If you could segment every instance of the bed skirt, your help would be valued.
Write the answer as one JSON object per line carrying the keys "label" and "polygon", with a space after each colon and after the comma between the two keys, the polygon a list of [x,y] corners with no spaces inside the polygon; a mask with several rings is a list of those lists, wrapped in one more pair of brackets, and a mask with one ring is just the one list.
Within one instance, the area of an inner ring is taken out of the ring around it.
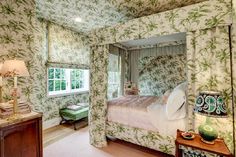
{"label": "bed skirt", "polygon": [[131,127],[129,126],[109,121],[109,122],[106,123],[106,135],[109,136],[115,137],[115,138],[129,142],[142,146],[159,151],[165,153],[173,155],[175,154],[175,138],[177,137],[168,136],[164,136],[159,134],[158,132],[150,131],[144,129]]}

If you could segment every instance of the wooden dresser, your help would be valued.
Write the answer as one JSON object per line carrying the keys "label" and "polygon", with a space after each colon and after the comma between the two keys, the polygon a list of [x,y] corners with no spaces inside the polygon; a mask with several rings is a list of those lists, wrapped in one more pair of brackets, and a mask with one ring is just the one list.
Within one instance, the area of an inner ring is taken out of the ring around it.
{"label": "wooden dresser", "polygon": [[13,121],[10,122],[3,119],[0,119],[0,135],[1,139],[0,146],[0,157],[42,157],[42,115],[38,113],[34,112],[30,112],[32,113],[22,115],[20,119]]}

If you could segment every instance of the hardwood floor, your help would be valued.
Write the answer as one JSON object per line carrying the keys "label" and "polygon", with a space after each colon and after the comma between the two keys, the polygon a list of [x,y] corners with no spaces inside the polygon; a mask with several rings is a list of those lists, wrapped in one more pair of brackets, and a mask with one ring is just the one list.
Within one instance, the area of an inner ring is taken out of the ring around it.
{"label": "hardwood floor", "polygon": [[43,140],[44,146],[44,157],[95,157],[93,156],[100,157],[126,157],[130,156],[139,157],[171,157],[169,155],[146,148],[133,144],[120,140],[111,141],[110,139],[108,142],[108,146],[103,148],[95,148],[89,144],[89,135],[87,126],[81,129],[74,131],[73,127],[68,125],[60,125],[62,126],[57,126],[44,131],[44,136]]}
{"label": "hardwood floor", "polygon": [[[76,131],[75,131],[73,126],[69,124],[62,124],[64,125],[60,125],[44,130],[43,133],[43,147],[45,147],[64,138],[76,132]],[[81,121],[76,125],[78,129],[77,132],[80,128],[86,127],[88,123],[85,121]]]}

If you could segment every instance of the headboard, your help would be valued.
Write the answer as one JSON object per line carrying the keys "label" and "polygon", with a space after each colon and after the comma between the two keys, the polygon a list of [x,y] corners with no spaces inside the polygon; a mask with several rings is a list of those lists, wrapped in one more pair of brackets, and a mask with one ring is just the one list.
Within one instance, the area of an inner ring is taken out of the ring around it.
{"label": "headboard", "polygon": [[143,95],[155,95],[159,96],[163,94],[166,90],[171,89],[172,89],[180,83],[187,80],[186,71],[186,55],[184,54],[180,54],[176,55],[169,55],[153,57],[153,56],[141,58],[139,61],[139,77],[138,82],[140,90],[140,94]]}

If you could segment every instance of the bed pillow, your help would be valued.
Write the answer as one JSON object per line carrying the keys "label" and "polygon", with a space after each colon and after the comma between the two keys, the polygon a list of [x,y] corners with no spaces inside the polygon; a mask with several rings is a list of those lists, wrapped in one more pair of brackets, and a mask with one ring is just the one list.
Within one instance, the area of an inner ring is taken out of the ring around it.
{"label": "bed pillow", "polygon": [[178,111],[182,111],[181,108],[184,107],[186,100],[186,98],[185,91],[179,88],[175,88],[171,93],[167,101],[166,109],[166,113],[167,117],[169,120],[180,119],[185,117],[185,113],[182,114],[178,114],[180,115],[176,117],[176,115],[175,115]]}
{"label": "bed pillow", "polygon": [[184,91],[188,90],[187,89],[187,82],[182,82],[184,83],[181,83],[174,88],[174,90],[179,89],[183,90]]}
{"label": "bed pillow", "polygon": [[169,116],[168,120],[177,120],[182,119],[186,117],[186,107],[185,106],[186,102],[181,108],[170,117]]}
{"label": "bed pillow", "polygon": [[171,90],[167,90],[162,97],[162,104],[167,104],[167,101],[171,93]]}

